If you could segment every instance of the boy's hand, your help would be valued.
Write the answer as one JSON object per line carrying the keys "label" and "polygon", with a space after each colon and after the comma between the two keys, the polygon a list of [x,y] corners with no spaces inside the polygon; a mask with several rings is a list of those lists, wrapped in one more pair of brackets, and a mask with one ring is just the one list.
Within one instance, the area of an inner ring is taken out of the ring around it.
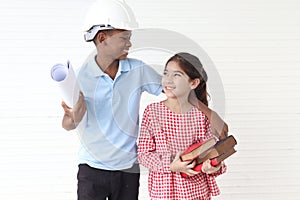
{"label": "boy's hand", "polygon": [[70,130],[75,129],[82,119],[86,111],[86,107],[83,94],[84,93],[80,92],[79,97],[77,102],[74,106],[73,108],[68,107],[64,101],[62,101],[62,104],[61,104],[63,108],[65,113],[63,118],[62,125],[66,130]]}
{"label": "boy's hand", "polygon": [[74,106],[72,110],[73,110],[73,119],[75,124],[77,125],[82,119],[86,111],[86,105],[84,99],[83,93],[80,91],[78,100],[76,104]]}

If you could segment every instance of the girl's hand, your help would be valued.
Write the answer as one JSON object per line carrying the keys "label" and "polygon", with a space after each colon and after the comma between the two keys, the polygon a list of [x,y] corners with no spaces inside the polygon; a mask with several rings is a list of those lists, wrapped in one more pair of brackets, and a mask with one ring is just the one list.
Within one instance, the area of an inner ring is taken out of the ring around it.
{"label": "girl's hand", "polygon": [[223,162],[221,162],[218,166],[214,167],[210,164],[210,160],[209,159],[204,162],[203,163],[201,170],[202,172],[208,174],[212,174],[218,171],[219,169],[220,171],[220,169],[223,164]]}
{"label": "girl's hand", "polygon": [[181,152],[178,152],[175,157],[175,158],[170,165],[170,170],[173,172],[182,172],[190,176],[194,176],[198,174],[199,172],[193,170],[193,169],[195,166],[196,162],[194,160],[192,163],[188,161],[186,162],[181,161],[180,156]]}

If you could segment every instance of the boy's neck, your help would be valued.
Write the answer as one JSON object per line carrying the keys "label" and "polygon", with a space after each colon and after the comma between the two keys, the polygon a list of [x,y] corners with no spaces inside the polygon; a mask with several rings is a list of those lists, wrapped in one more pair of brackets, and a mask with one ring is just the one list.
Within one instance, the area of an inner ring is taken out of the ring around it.
{"label": "boy's neck", "polygon": [[114,79],[116,76],[118,70],[119,64],[119,60],[108,60],[110,61],[101,58],[98,56],[96,56],[96,62],[101,70],[108,75],[114,80]]}

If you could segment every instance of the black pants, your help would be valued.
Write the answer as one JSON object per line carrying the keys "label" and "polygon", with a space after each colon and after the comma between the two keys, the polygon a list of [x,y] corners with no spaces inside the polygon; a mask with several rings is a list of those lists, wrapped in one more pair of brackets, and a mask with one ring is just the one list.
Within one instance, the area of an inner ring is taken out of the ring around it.
{"label": "black pants", "polygon": [[[140,170],[138,165],[135,164],[133,172],[127,171],[112,171],[97,169],[91,167],[85,164],[80,164],[78,173],[77,177],[78,181],[78,188],[77,192],[78,196],[78,200],[106,200],[106,198],[109,200],[138,200],[138,196],[139,184],[140,173],[135,173]],[[138,170],[135,169],[138,168]]]}

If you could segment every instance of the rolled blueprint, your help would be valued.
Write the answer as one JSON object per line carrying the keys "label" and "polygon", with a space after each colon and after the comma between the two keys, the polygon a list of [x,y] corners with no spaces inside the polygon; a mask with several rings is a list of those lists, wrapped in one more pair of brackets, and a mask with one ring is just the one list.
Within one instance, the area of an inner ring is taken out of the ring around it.
{"label": "rolled blueprint", "polygon": [[72,108],[75,103],[76,105],[76,103],[78,99],[80,90],[79,85],[74,71],[69,61],[68,60],[67,65],[62,64],[58,64],[54,65],[51,69],[51,76],[53,80],[57,82],[62,94],[63,99],[68,106]]}

